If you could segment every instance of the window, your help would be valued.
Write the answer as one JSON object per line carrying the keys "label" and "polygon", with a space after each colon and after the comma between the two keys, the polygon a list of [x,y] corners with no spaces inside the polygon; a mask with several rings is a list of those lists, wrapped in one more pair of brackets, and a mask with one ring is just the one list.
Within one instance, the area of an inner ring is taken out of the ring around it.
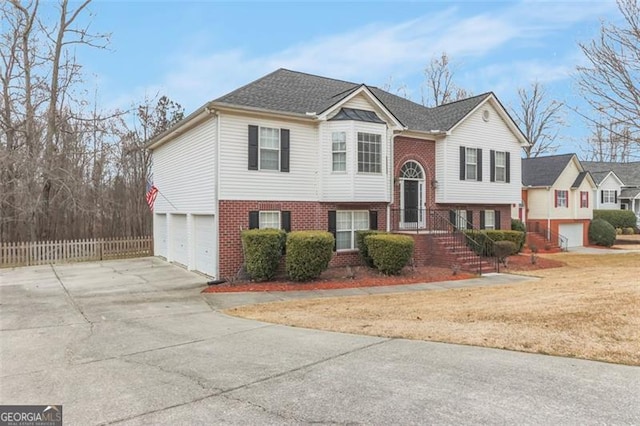
{"label": "window", "polygon": [[602,203],[607,203],[616,204],[617,202],[617,194],[616,190],[602,190]]}
{"label": "window", "polygon": [[473,148],[466,148],[466,161],[465,165],[466,169],[466,180],[477,180],[477,150]]}
{"label": "window", "polygon": [[280,213],[279,211],[259,211],[259,229],[281,229]]}
{"label": "window", "polygon": [[332,132],[332,172],[346,172],[346,132]]}
{"label": "window", "polygon": [[506,152],[495,152],[495,182],[506,182]]}
{"label": "window", "polygon": [[365,173],[381,173],[381,135],[377,134],[364,133],[358,132],[358,172]]}
{"label": "window", "polygon": [[356,249],[355,231],[360,230],[365,230],[369,229],[369,211],[336,211],[336,250],[351,250]]}
{"label": "window", "polygon": [[583,208],[588,208],[589,206],[589,192],[587,191],[581,191],[580,194],[580,207]]}
{"label": "window", "polygon": [[464,230],[468,228],[467,223],[468,225],[468,216],[466,210],[455,209],[457,210],[450,210],[450,222],[454,225],[456,229],[460,230]]}
{"label": "window", "polygon": [[555,207],[568,207],[568,191],[564,190],[558,190],[554,193],[556,194],[556,198]]}
{"label": "window", "polygon": [[484,213],[484,229],[495,229],[495,211],[493,210],[485,210]]}
{"label": "window", "polygon": [[280,129],[260,127],[259,140],[259,155],[260,157],[259,162],[261,170],[279,170],[280,150]]}

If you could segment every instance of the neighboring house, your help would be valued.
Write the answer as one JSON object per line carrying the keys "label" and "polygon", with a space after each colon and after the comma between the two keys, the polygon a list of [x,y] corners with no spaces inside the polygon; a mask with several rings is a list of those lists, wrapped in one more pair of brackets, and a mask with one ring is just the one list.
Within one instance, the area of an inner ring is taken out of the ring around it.
{"label": "neighboring house", "polygon": [[583,161],[582,164],[593,176],[597,184],[596,201],[595,209],[624,209],[631,210],[636,214],[638,227],[640,224],[640,162],[619,163],[615,162],[603,162]]}
{"label": "neighboring house", "polygon": [[[430,109],[374,87],[281,69],[206,104],[148,144],[153,156],[154,183],[160,191],[155,204],[154,219],[155,254],[218,278],[235,276],[243,262],[240,234],[242,229],[275,227],[287,230],[325,229],[336,236],[336,252],[331,265],[345,265],[359,262],[354,232],[361,229],[428,231],[443,217],[457,228],[473,227],[510,229],[510,207],[521,198],[521,150],[528,142],[492,92]],[[424,244],[416,243],[416,258],[427,263],[430,259]]]}
{"label": "neighboring house", "polygon": [[590,173],[585,170],[575,154],[565,154],[552,156],[522,159],[523,201],[526,207],[526,221],[528,230],[551,235],[555,244],[560,239],[566,239],[566,246],[571,248],[588,244],[588,225],[593,216],[594,201],[593,196],[596,185]]}

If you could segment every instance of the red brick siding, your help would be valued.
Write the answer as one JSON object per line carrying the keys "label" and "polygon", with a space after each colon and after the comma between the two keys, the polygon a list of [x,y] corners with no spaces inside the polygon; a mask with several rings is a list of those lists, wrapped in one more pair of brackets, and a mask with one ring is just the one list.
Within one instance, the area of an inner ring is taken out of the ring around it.
{"label": "red brick siding", "polygon": [[399,180],[401,167],[408,161],[415,161],[423,167],[425,174],[425,182],[426,194],[425,205],[421,208],[435,208],[435,195],[430,183],[435,179],[435,141],[398,136],[394,140],[394,195],[392,208],[397,209],[401,209],[400,202],[400,182]]}
{"label": "red brick siding", "polygon": [[552,233],[559,234],[559,224],[583,223],[583,245],[589,245],[588,232],[590,221],[590,219],[551,219],[549,223],[544,218],[539,220],[528,220],[526,225],[532,229],[536,229],[535,226],[538,222],[540,229],[546,229],[549,224]]}
{"label": "red brick siding", "polygon": [[[248,217],[250,211],[270,210],[291,211],[291,230],[328,230],[328,210],[376,210],[378,214],[378,228],[382,230],[386,229],[386,203],[333,203],[277,201],[241,201],[219,200],[219,273],[221,277],[232,277],[236,275],[243,262],[242,248],[240,234],[241,230],[248,229]],[[360,265],[358,252],[336,253],[329,266]]]}

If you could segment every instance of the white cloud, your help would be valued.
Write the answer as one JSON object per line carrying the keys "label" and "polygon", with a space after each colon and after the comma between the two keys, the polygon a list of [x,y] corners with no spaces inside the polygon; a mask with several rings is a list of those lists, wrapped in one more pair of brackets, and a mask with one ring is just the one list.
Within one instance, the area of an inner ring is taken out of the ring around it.
{"label": "white cloud", "polygon": [[[241,49],[212,52],[205,51],[204,42],[197,51],[177,54],[169,65],[171,69],[154,86],[185,105],[188,111],[243,84],[281,67],[381,86],[391,74],[399,81],[417,78],[431,57],[446,50],[457,61],[477,67],[479,62],[491,63],[490,56],[511,43],[534,43],[553,33],[583,22],[598,22],[597,18],[611,12],[612,2],[578,3],[526,2],[505,5],[497,12],[464,16],[464,10],[457,7],[449,7],[437,13],[390,25],[382,22],[368,24],[342,33],[301,41],[283,50],[255,56]],[[479,77],[494,85],[491,89],[496,91],[507,90],[532,80],[551,81],[567,78],[572,67],[569,61],[576,58],[566,57],[547,61],[544,57],[480,66],[476,72]]]}

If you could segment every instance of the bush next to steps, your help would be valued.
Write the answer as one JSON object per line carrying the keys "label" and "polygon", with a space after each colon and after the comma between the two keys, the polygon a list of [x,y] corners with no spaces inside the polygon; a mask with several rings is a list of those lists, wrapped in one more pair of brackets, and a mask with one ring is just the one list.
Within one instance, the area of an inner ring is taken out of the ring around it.
{"label": "bush next to steps", "polygon": [[335,242],[333,235],[325,231],[297,231],[288,233],[286,244],[286,270],[289,277],[295,281],[307,281],[318,277],[322,272],[326,270],[333,255],[333,249]]}
{"label": "bush next to steps", "polygon": [[369,255],[373,261],[374,266],[380,271],[387,275],[396,275],[407,265],[412,257],[414,248],[414,239],[406,235],[390,234],[374,234],[366,237],[365,241]]}
{"label": "bush next to steps", "polygon": [[272,279],[275,275],[282,256],[286,235],[284,231],[275,229],[251,229],[242,231],[241,236],[244,254],[246,270],[252,280],[259,281],[266,281]]}

